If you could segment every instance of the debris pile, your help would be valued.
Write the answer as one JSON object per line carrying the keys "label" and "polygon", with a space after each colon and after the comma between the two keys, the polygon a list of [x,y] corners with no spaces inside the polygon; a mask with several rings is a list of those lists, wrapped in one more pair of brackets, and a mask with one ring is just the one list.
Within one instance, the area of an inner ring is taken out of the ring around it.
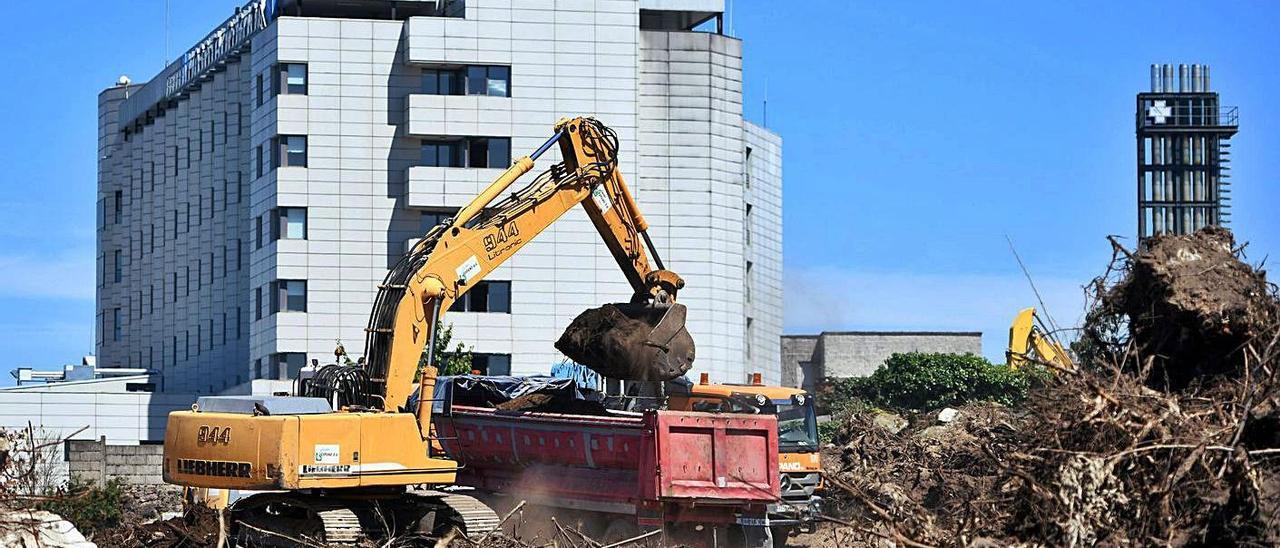
{"label": "debris pile", "polygon": [[1124,360],[1127,365],[1136,366],[1152,385],[1178,389],[1204,377],[1228,373],[1240,374],[1248,356],[1243,355],[1256,340],[1273,334],[1280,315],[1274,292],[1263,274],[1239,259],[1232,233],[1224,228],[1210,227],[1189,235],[1155,237],[1143,251],[1134,256],[1117,247],[1126,257],[1117,273],[1123,276],[1114,283],[1107,274],[1093,284],[1097,304],[1090,313],[1085,330],[1085,341],[1098,350],[1111,351],[1103,358],[1109,362],[1120,361],[1128,343],[1139,353],[1136,360]]}
{"label": "debris pile", "polygon": [[219,521],[216,511],[202,506],[194,506],[182,516],[157,521],[143,522],[126,522],[118,527],[98,533],[93,539],[100,548],[132,548],[136,547],[159,548],[167,548],[212,547],[218,545]]}
{"label": "debris pile", "polygon": [[855,415],[843,424],[835,439],[842,454],[828,460],[832,488],[859,542],[944,545],[992,542],[1000,545],[1030,542],[1047,545],[1280,544],[1280,384],[1279,300],[1263,274],[1243,263],[1228,231],[1214,228],[1190,236],[1158,238],[1134,255],[1120,248],[1112,270],[1094,284],[1097,299],[1087,319],[1080,370],[1061,373],[1016,409],[965,406],[951,423],[939,423],[936,412],[915,417],[911,425],[894,435],[865,414]]}

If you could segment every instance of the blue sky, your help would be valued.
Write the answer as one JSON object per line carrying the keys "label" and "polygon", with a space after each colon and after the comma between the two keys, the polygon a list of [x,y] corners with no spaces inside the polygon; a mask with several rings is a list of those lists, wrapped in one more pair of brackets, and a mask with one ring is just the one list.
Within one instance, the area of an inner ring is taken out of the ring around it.
{"label": "blue sky", "polygon": [[[1103,236],[1135,232],[1133,94],[1146,87],[1149,62],[1209,63],[1224,103],[1241,107],[1241,130],[1234,149],[1234,226],[1255,260],[1280,249],[1280,223],[1270,213],[1280,200],[1273,174],[1280,172],[1280,108],[1277,104],[1280,7],[1272,2],[1071,2],[1034,6],[1004,2],[733,2],[731,32],[745,39],[746,116],[761,123],[767,93],[769,127],[784,136],[786,330],[796,333],[828,329],[952,329],[985,331],[985,354],[999,359],[1008,322],[1018,307],[1036,304],[1004,238],[1012,237],[1059,323],[1071,323],[1081,312],[1080,285],[1101,271],[1110,253]],[[0,227],[0,370],[22,365],[47,367],[74,360],[92,349],[94,275],[96,95],[123,73],[141,82],[159,71],[166,56],[162,0],[79,1],[55,3],[11,2],[0,25],[0,68],[15,81],[0,90],[7,131],[0,132],[0,207],[7,213]],[[237,1],[172,0],[168,57],[174,57],[230,14]]]}

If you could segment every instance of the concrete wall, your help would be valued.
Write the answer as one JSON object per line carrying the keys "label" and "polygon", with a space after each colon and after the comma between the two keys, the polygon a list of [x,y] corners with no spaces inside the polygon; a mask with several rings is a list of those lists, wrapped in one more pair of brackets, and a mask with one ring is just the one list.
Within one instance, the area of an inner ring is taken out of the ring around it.
{"label": "concrete wall", "polygon": [[189,409],[194,400],[194,396],[179,394],[127,393],[86,393],[39,391],[17,391],[10,389],[0,391],[0,428],[13,429],[26,428],[29,422],[43,431],[50,439],[64,439],[74,435],[75,439],[106,439],[115,444],[136,444],[143,440],[162,440],[169,411]]}
{"label": "concrete wall", "polygon": [[[101,367],[142,367],[160,371],[162,391],[209,394],[249,381],[249,265],[251,245],[247,195],[251,162],[248,136],[252,74],[243,59],[233,59],[199,88],[151,121],[126,134],[117,126],[119,105],[134,88],[110,88],[99,95],[97,330],[96,356]],[[116,282],[117,256],[122,277]]]}
{"label": "concrete wall", "polygon": [[640,32],[640,171],[636,187],[637,199],[653,227],[649,230],[668,268],[680,274],[687,282],[678,299],[688,307],[687,326],[697,345],[697,357],[691,377],[707,371],[714,380],[741,383],[747,372],[744,352],[745,184],[741,78],[741,40],[705,33],[644,31]]}
{"label": "concrete wall", "polygon": [[163,454],[163,445],[156,444],[140,445],[109,445],[104,438],[98,440],[71,440],[67,442],[65,451],[69,475],[99,483],[111,478],[118,478],[128,484],[137,485],[165,485],[162,476]]}
{"label": "concrete wall", "polygon": [[911,352],[948,353],[970,353],[981,356],[981,332],[825,332],[819,335],[783,336],[782,369],[790,378],[792,385],[812,391],[825,377],[840,378],[871,375],[891,354]]}
{"label": "concrete wall", "polygon": [[782,176],[782,137],[752,123],[744,123],[746,181],[745,241],[746,245],[745,299],[747,315],[745,358],[751,372],[763,372],[766,383],[775,384],[782,382],[785,373],[775,365],[780,362],[783,300],[783,283]]}

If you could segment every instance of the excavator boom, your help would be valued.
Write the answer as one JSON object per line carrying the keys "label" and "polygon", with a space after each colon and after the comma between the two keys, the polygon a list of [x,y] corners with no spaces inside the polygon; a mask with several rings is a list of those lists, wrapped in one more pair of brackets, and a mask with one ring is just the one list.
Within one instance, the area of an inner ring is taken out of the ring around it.
{"label": "excavator boom", "polygon": [[[692,342],[683,326],[683,309],[673,303],[684,282],[676,273],[665,270],[645,232],[649,228],[617,167],[617,140],[614,132],[592,118],[575,118],[558,121],[552,138],[531,155],[520,159],[450,220],[434,228],[390,271],[379,290],[367,330],[367,372],[372,393],[381,398],[374,406],[392,411],[405,405],[411,394],[423,388],[415,384],[419,360],[434,334],[436,321],[451,304],[574,206],[582,206],[633,289],[632,301],[652,310],[654,306],[674,309],[674,314],[661,314],[652,322],[685,345],[692,356]],[[531,183],[499,200],[517,179],[531,170],[536,159],[558,143],[563,159]],[[632,317],[647,317],[642,310],[631,310]],[[427,359],[434,366],[434,356]]]}
{"label": "excavator boom", "polygon": [[1037,325],[1037,317],[1035,307],[1022,309],[1011,324],[1008,349],[1006,355],[1009,367],[1015,369],[1030,363],[1038,363],[1064,369],[1074,369],[1075,365],[1065,348]]}

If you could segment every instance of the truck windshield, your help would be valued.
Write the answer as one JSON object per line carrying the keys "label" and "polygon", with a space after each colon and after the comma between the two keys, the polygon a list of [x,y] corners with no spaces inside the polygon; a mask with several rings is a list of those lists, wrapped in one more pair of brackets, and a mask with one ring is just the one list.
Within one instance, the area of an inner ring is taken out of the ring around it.
{"label": "truck windshield", "polygon": [[816,416],[812,404],[808,402],[804,405],[782,404],[775,405],[779,431],[779,445],[781,451],[790,452],[816,450],[818,446]]}

